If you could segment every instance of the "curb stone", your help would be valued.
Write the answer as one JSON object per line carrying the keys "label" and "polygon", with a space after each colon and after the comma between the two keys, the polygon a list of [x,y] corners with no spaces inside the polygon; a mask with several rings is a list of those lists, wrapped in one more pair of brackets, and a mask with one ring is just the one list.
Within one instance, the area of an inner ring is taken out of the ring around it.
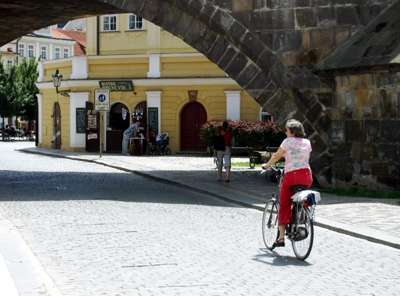
{"label": "curb stone", "polygon": [[[97,164],[100,165],[122,171],[135,174],[158,182],[183,188],[190,191],[207,195],[214,197],[229,203],[238,205],[249,208],[255,209],[259,211],[264,211],[264,207],[259,205],[236,200],[213,192],[168,179],[152,175],[152,173],[128,169],[117,165],[108,164],[97,160],[79,158],[81,157],[64,155],[60,153],[55,153],[35,150],[29,149],[18,149],[17,151],[30,154],[42,155],[50,157],[62,158]],[[370,229],[364,229],[346,224],[322,218],[317,218],[314,222],[315,225],[329,230],[354,237],[398,249],[400,249],[400,239],[395,237],[382,234],[381,232]]]}

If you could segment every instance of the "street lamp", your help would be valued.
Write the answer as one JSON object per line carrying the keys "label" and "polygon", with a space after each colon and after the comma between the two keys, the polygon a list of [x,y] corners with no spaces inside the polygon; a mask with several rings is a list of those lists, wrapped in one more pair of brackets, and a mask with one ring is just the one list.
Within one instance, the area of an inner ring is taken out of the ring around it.
{"label": "street lamp", "polygon": [[52,75],[53,83],[53,84],[56,89],[57,94],[61,94],[61,95],[69,97],[68,93],[65,91],[61,91],[60,93],[59,89],[61,86],[61,84],[63,76],[62,73],[61,75],[58,68],[55,73]]}

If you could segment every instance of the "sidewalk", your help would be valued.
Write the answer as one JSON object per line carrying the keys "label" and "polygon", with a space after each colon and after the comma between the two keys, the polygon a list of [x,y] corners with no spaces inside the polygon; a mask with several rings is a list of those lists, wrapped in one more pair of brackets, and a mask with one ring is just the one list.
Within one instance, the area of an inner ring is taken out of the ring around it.
{"label": "sidewalk", "polygon": [[[276,190],[276,184],[269,183],[257,170],[233,168],[231,183],[217,182],[214,163],[212,157],[197,157],[175,156],[162,157],[146,156],[138,157],[106,154],[100,159],[98,154],[78,153],[73,153],[34,147],[19,150],[24,152],[96,163],[137,174],[206,194],[244,206],[262,210],[266,199]],[[393,199],[379,199],[338,196],[331,194],[323,194],[322,203],[316,207],[316,225],[335,231],[400,249],[400,201]],[[232,159],[233,163],[241,159]],[[391,217],[389,221],[386,217]]]}

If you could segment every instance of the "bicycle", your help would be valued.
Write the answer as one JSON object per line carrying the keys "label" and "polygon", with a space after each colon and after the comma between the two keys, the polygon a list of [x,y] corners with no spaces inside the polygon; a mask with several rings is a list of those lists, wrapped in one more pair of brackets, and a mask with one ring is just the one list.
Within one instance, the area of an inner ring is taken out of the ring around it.
{"label": "bicycle", "polygon": [[[303,186],[294,186],[292,190],[294,194],[292,197],[293,202],[292,211],[292,223],[286,226],[285,234],[291,242],[295,256],[300,260],[305,260],[310,254],[313,246],[314,238],[314,219],[315,207],[321,198],[319,192],[308,190]],[[262,221],[262,233],[265,246],[271,251],[274,249],[273,244],[279,236],[278,222],[279,206],[279,199],[273,193],[271,199],[267,201],[264,209]],[[273,170],[279,181],[279,186],[281,185],[283,174],[283,168],[272,167],[271,170]]]}

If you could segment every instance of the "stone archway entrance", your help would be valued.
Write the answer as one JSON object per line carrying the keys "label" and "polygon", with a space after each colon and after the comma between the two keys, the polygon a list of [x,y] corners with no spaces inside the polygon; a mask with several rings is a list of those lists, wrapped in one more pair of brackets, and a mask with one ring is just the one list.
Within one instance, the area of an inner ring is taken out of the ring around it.
{"label": "stone archway entrance", "polygon": [[53,116],[52,114],[53,120],[53,128],[52,147],[54,149],[61,149],[61,111],[60,106],[58,102],[55,102],[53,108]]}
{"label": "stone archway entrance", "polygon": [[[287,5],[276,5],[274,1],[200,0],[87,0],[83,6],[80,0],[39,1],[29,0],[11,0],[1,4],[0,45],[36,29],[86,15],[96,15],[129,12],[142,17],[180,38],[217,65],[234,80],[262,106],[265,106],[278,122],[283,122],[290,117],[297,118],[305,124],[308,134],[312,135],[314,146],[318,146],[312,160],[312,166],[319,177],[331,179],[330,167],[332,162],[331,140],[332,114],[320,90],[330,90],[332,82],[325,84],[307,67],[345,41],[356,30],[361,28],[375,18],[381,10],[393,4],[393,12],[399,6],[400,0],[382,0],[372,4],[368,1],[345,0],[334,3],[327,9],[325,1],[302,1],[310,3],[305,5],[292,1]],[[330,13],[331,9],[342,13],[335,16]]]}
{"label": "stone archway entrance", "polygon": [[122,144],[123,132],[129,127],[130,121],[130,115],[129,110],[127,106],[121,103],[116,103],[111,106],[109,117],[109,123],[107,133],[107,147],[106,151],[114,153],[122,153]]}
{"label": "stone archway entrance", "polygon": [[207,120],[207,113],[203,105],[197,102],[192,102],[185,105],[182,109],[180,116],[180,127],[181,151],[204,151],[206,147],[205,144],[201,140],[200,134],[200,130],[202,126]]}

